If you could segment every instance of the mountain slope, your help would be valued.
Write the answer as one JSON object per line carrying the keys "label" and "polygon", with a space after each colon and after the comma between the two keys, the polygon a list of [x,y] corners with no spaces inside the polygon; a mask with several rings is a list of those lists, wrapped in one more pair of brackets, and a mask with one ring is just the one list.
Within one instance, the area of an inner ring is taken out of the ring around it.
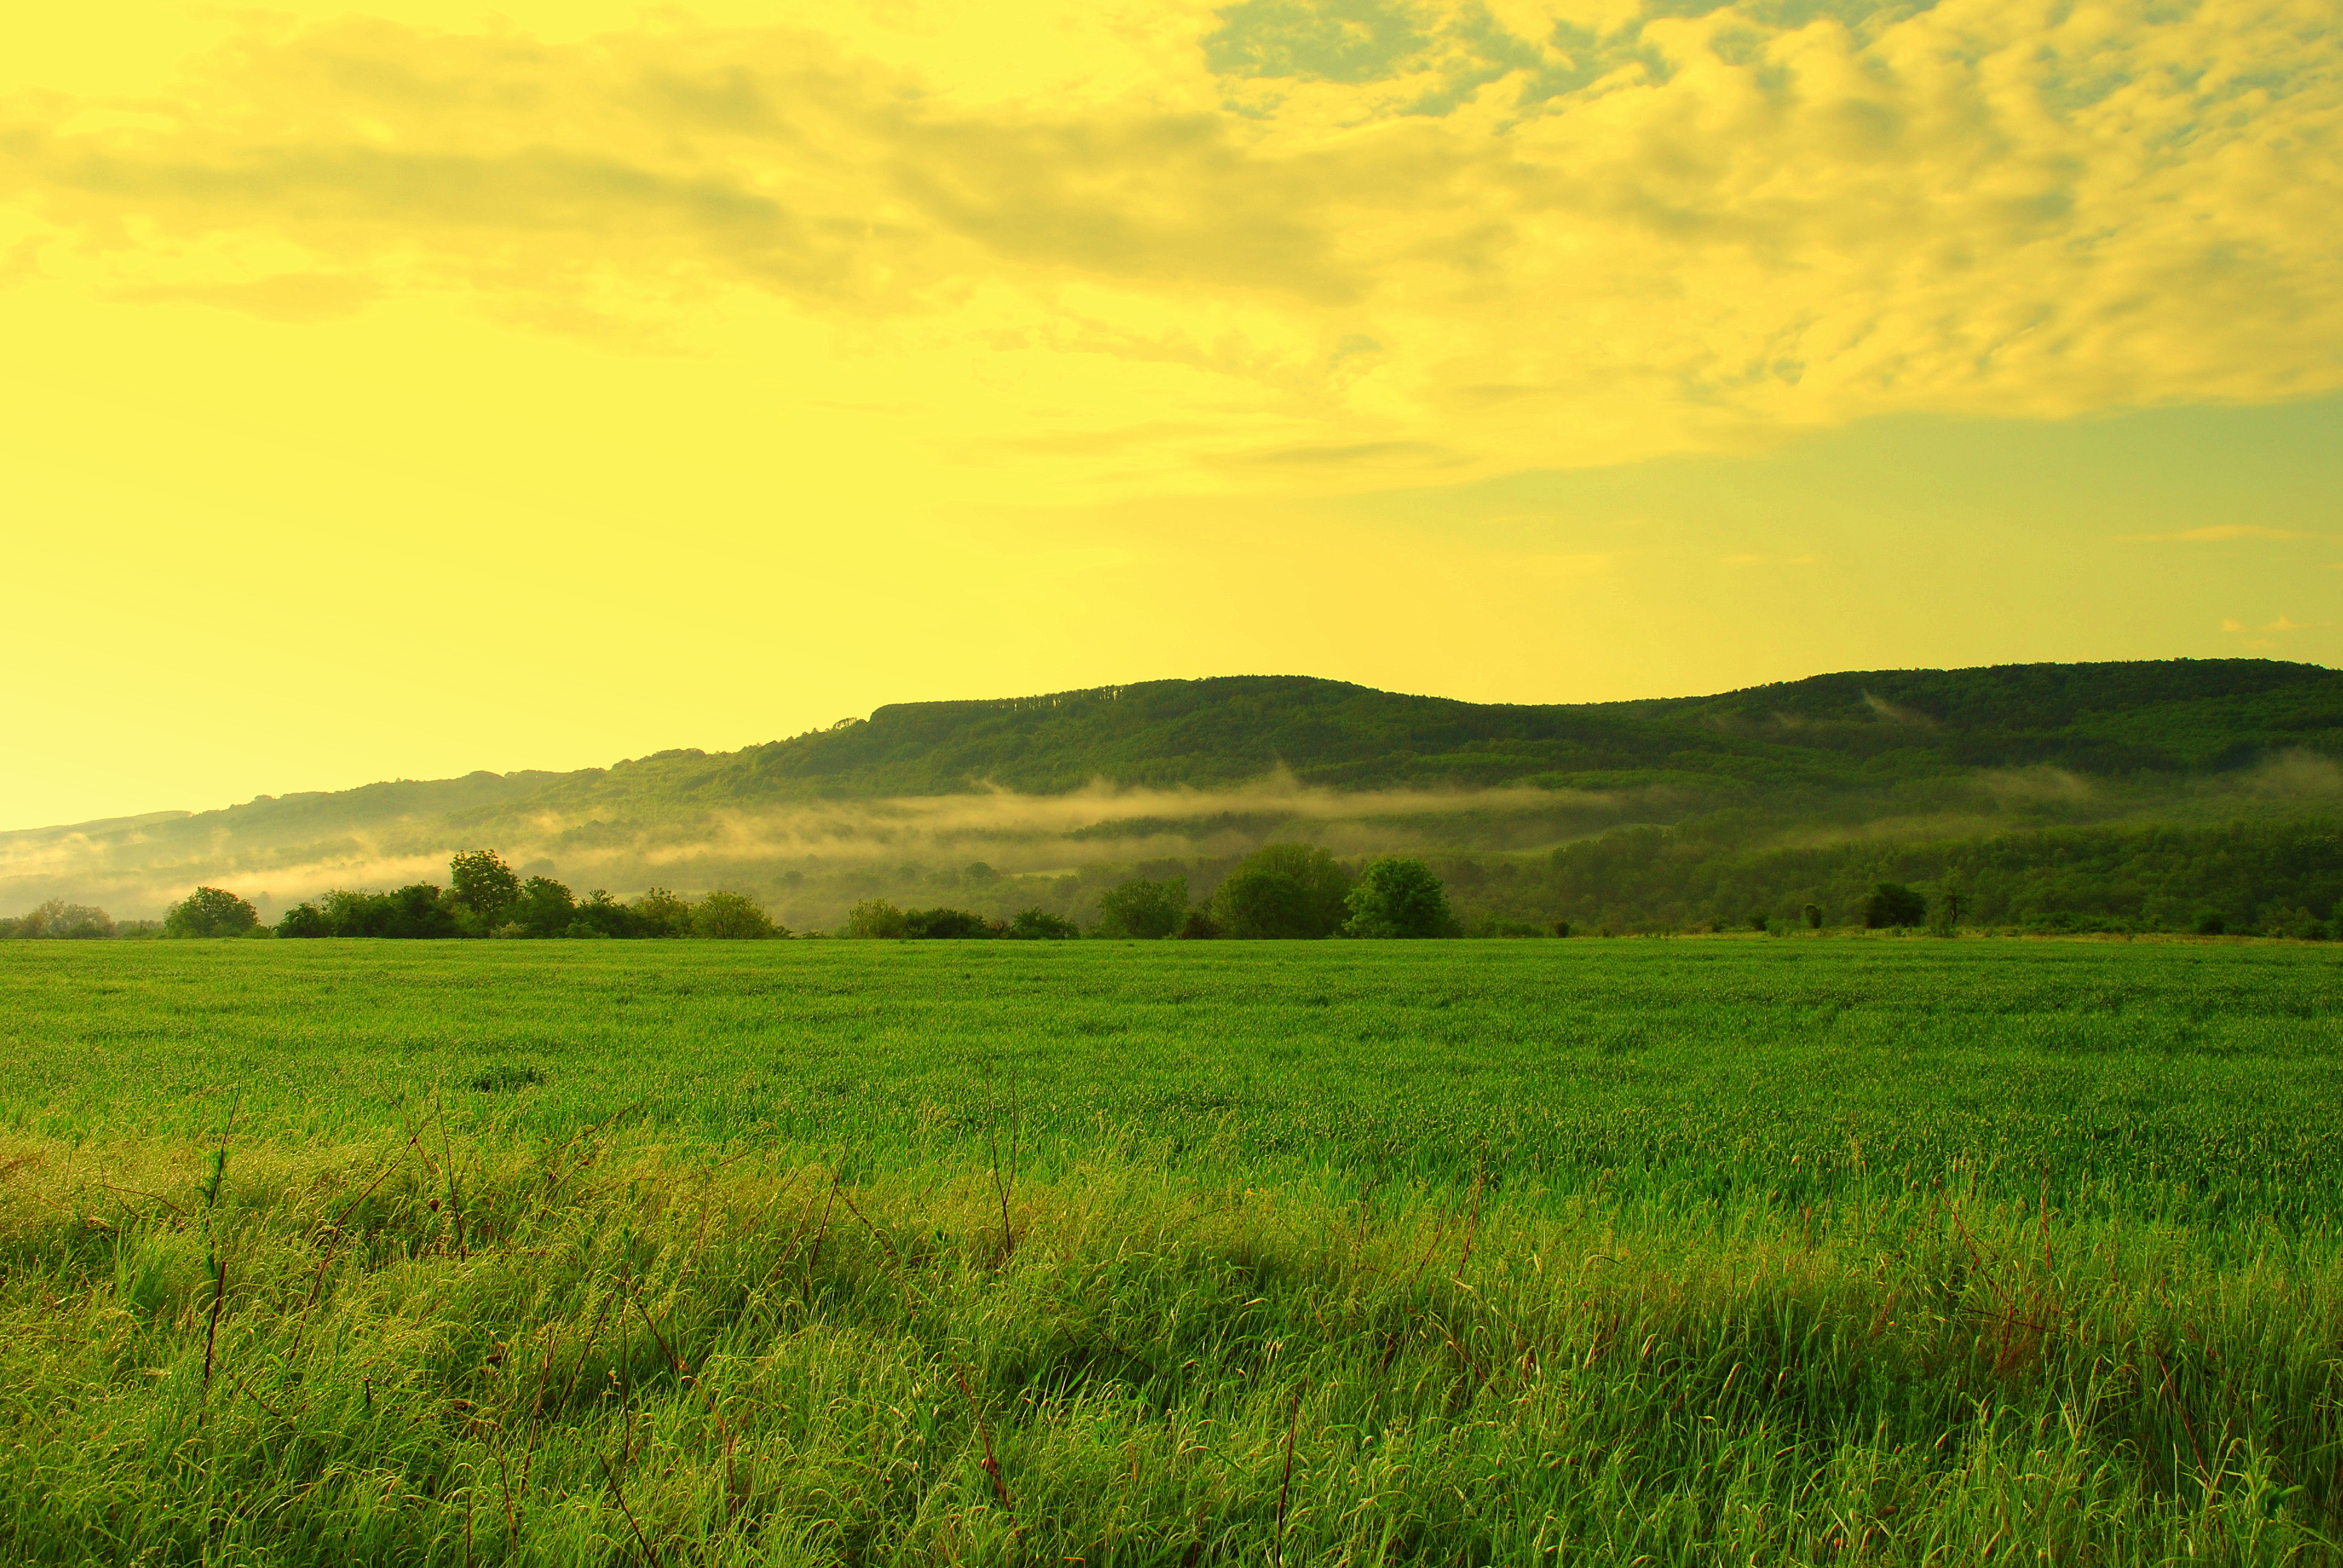
{"label": "mountain slope", "polygon": [[984,860],[1014,871],[1235,853],[1271,836],[1312,837],[1344,853],[1540,850],[1629,824],[1686,825],[1736,847],[1969,835],[2113,821],[2217,821],[2342,808],[2343,673],[2314,666],[2237,658],[1840,673],[1704,697],[1586,705],[1483,705],[1294,676],[1167,680],[1018,699],[889,705],[864,719],[728,754],[671,751],[579,772],[488,774],[263,799],[228,809],[0,834],[0,911],[63,895],[142,914],[203,880],[294,899],[335,885],[379,885],[441,874],[449,849],[486,844],[581,886],[736,885],[774,895],[850,865],[884,867],[893,888],[920,869]]}

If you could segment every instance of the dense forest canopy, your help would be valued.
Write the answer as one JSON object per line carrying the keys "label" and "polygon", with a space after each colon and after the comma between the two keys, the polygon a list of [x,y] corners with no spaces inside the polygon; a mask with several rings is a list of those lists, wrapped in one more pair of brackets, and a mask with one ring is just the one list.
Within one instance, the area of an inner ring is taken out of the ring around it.
{"label": "dense forest canopy", "polygon": [[1968,864],[1979,918],[2077,919],[2167,929],[2215,912],[2234,930],[2333,907],[2310,849],[2258,850],[2253,878],[2219,879],[2203,834],[2318,832],[2343,817],[2343,672],[2257,658],[1850,672],[1704,697],[1584,705],[1483,705],[1295,676],[1157,681],[1009,699],[901,704],[805,735],[724,754],[677,749],[570,773],[486,774],[257,799],[230,809],[0,834],[0,910],[59,900],[157,919],[199,885],[236,889],[273,924],[291,904],[337,890],[402,888],[437,875],[455,849],[497,843],[521,873],[634,895],[652,886],[749,890],[790,927],[832,929],[864,900],[971,910],[1004,922],[1027,907],[1091,924],[1104,892],[1135,876],[1184,879],[1201,906],[1245,856],[1271,842],[1312,842],[1355,869],[1386,852],[1418,856],[1442,869],[1459,920],[1542,929],[1555,922],[1658,930],[1826,907],[1837,920],[1872,880],[1936,882]]}

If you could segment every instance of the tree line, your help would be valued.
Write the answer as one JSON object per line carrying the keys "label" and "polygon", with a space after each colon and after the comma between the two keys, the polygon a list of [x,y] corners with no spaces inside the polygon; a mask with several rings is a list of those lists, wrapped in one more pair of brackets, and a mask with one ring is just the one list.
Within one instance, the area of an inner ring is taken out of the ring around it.
{"label": "tree line", "polygon": [[[1131,878],[1102,895],[1099,917],[1089,930],[1036,906],[1003,920],[950,908],[903,910],[884,900],[865,900],[854,908],[836,936],[876,940],[1067,940],[1085,936],[1122,940],[1393,938],[1453,937],[1463,934],[1439,879],[1422,860],[1392,857],[1371,862],[1355,878],[1322,848],[1292,843],[1270,845],[1246,859],[1203,903],[1191,903],[1184,878]],[[659,887],[623,903],[600,889],[580,899],[553,878],[519,875],[493,849],[476,849],[452,857],[447,885],[422,881],[387,891],[338,890],[293,907],[271,928],[262,925],[256,907],[232,891],[204,886],[170,908],[156,934],[185,938],[598,939],[769,939],[792,935],[748,895],[718,890],[694,901]],[[0,930],[0,937],[115,936],[118,930],[100,910],[53,902]]]}

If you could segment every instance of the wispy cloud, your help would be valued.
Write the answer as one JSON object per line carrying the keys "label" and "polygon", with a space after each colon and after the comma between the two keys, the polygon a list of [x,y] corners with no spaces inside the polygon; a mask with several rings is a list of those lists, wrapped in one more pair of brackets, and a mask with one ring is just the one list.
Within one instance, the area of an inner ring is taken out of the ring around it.
{"label": "wispy cloud", "polygon": [[[705,27],[677,23],[569,44],[355,21],[303,29],[256,24],[165,98],[119,106],[33,95],[0,106],[0,247],[12,269],[127,301],[227,308],[297,325],[419,294],[468,301],[493,318],[634,348],[687,343],[715,301],[741,290],[866,331],[865,354],[917,340],[1104,367],[1095,451],[1079,421],[1028,448],[1026,460],[1226,486],[1325,486],[1331,476],[1586,463],[1701,446],[1733,432],[1914,409],[2065,415],[2148,401],[2293,397],[2343,383],[2343,297],[2333,288],[2333,211],[2343,194],[2343,32],[2319,0],[2058,7],[1992,0],[1913,6],[1726,5],[1700,15],[1596,15],[1580,5],[1248,0],[1230,7],[1131,12],[1161,43],[1159,75],[1051,97],[950,90],[867,29]],[[959,412],[969,437],[1011,433],[1022,411],[972,403]],[[2207,540],[2278,536],[2227,525],[2167,537]]]}

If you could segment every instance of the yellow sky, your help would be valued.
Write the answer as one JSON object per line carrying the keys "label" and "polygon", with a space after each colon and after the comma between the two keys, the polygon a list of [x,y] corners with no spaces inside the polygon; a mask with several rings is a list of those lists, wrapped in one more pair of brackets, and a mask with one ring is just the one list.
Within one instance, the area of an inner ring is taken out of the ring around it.
{"label": "yellow sky", "polygon": [[1574,700],[1701,690],[1854,666],[2252,651],[2336,661],[2343,430],[2343,30],[2330,0],[2147,3],[1556,0],[739,5],[660,9],[566,3],[285,10],[116,4],[12,24],[0,64],[0,469],[13,678],[0,688],[0,826],[489,768],[581,766],[672,745],[734,747],[898,701],[1239,670],[1312,673],[1492,700]]}

